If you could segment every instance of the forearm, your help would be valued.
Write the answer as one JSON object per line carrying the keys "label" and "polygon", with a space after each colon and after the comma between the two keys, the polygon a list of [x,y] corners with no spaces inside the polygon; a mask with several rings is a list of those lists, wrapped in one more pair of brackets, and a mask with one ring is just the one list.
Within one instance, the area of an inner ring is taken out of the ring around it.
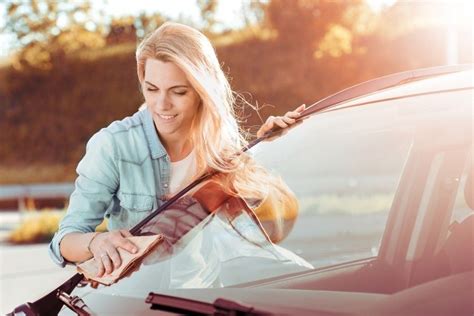
{"label": "forearm", "polygon": [[60,243],[60,251],[62,256],[67,260],[71,262],[82,262],[92,257],[92,253],[89,251],[88,247],[92,239],[96,233],[85,233],[73,232],[75,233],[70,233],[64,236]]}

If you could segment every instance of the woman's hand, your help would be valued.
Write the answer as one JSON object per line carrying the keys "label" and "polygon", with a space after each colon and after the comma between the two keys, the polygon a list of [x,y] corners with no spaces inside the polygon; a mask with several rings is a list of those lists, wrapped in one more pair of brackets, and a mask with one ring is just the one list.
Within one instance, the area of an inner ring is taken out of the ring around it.
{"label": "woman's hand", "polygon": [[132,242],[125,238],[133,236],[126,230],[118,230],[116,231],[100,233],[92,239],[89,245],[89,248],[98,266],[98,277],[102,276],[104,273],[110,274],[115,269],[119,267],[122,263],[122,261],[117,248],[121,248],[133,254],[138,251],[137,247]]}
{"label": "woman's hand", "polygon": [[282,132],[265,140],[270,141],[287,133],[289,129],[286,128],[296,126],[296,118],[299,117],[302,112],[306,109],[306,105],[302,104],[294,110],[288,112],[283,116],[269,116],[264,124],[260,128],[257,132],[257,137],[259,138],[263,136],[275,126],[278,126],[282,128]]}

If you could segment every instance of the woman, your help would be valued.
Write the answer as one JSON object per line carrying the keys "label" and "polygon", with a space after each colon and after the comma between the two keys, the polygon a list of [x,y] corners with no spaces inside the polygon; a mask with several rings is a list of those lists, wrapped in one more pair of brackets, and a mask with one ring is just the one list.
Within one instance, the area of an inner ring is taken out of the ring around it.
{"label": "woman", "polygon": [[[121,259],[117,251],[119,247],[133,253],[137,251],[136,246],[125,238],[131,235],[127,230],[144,218],[151,210],[157,208],[169,197],[209,169],[221,171],[226,177],[220,177],[224,188],[228,193],[262,201],[272,192],[288,192],[286,186],[269,175],[246,154],[234,156],[247,143],[240,133],[233,108],[235,99],[229,84],[219,64],[213,47],[204,35],[193,28],[174,23],[165,23],[142,42],[136,52],[138,76],[145,100],[144,109],[99,131],[88,141],[86,153],[77,168],[78,177],[70,201],[68,211],[50,245],[50,253],[55,262],[63,266],[68,262],[81,262],[94,257],[99,267],[99,276],[110,272],[121,265]],[[294,123],[296,118],[304,109],[304,105],[280,117],[270,117],[258,131],[257,136],[261,136],[276,125],[285,128]],[[104,216],[108,218],[108,232],[100,233],[93,232]]]}

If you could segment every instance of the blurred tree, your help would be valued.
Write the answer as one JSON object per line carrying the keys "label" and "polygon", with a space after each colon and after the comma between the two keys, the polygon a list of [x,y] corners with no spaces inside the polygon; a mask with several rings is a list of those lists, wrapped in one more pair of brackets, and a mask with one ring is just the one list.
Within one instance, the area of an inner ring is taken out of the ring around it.
{"label": "blurred tree", "polygon": [[241,2],[242,8],[241,6],[242,17],[245,26],[248,27],[261,24],[264,22],[265,16],[265,11],[268,4],[268,1],[246,0],[242,0]]}
{"label": "blurred tree", "polygon": [[297,46],[304,44],[318,42],[327,32],[331,24],[336,23],[341,19],[343,12],[343,8],[347,7],[346,2],[317,0],[296,0],[292,1],[280,0],[272,0],[267,7],[267,13],[268,21],[277,31],[280,40],[292,46]]}
{"label": "blurred tree", "polygon": [[135,43],[137,39],[137,30],[135,24],[135,18],[131,16],[123,17],[113,19],[110,24],[110,28],[108,33],[106,37],[106,44],[115,44],[127,42],[131,42]]}
{"label": "blurred tree", "polygon": [[166,19],[159,13],[151,14],[146,14],[143,12],[135,19],[134,26],[135,24],[137,38],[141,39],[142,38],[147,34],[151,32],[164,23]]}
{"label": "blurred tree", "polygon": [[202,21],[203,19],[204,26],[202,30],[203,31],[207,33],[211,33],[216,23],[216,11],[218,3],[218,0],[197,0],[197,4],[200,10]]}
{"label": "blurred tree", "polygon": [[2,31],[14,34],[19,52],[14,63],[15,68],[21,68],[25,66],[30,66],[36,68],[46,69],[52,67],[52,55],[59,55],[85,47],[96,47],[104,45],[104,40],[99,33],[100,27],[90,17],[91,6],[88,0],[69,1],[65,0],[11,0],[6,5],[7,13],[5,26]]}
{"label": "blurred tree", "polygon": [[314,55],[316,58],[320,58],[326,55],[337,58],[345,54],[350,54],[352,51],[352,33],[346,28],[337,24],[332,26],[321,40],[316,51],[315,51]]}
{"label": "blurred tree", "polygon": [[379,22],[380,16],[376,15],[369,7],[365,1],[353,1],[350,6],[347,6],[340,20],[336,23],[331,23],[327,32],[315,46],[314,57],[319,58],[326,56],[337,58],[354,53],[358,54],[366,52],[364,47],[360,47],[357,42],[358,38],[369,35],[374,33]]}
{"label": "blurred tree", "polygon": [[[362,0],[345,1],[343,0],[295,0],[291,1],[281,0],[271,0],[266,7],[266,15],[267,23],[278,32],[279,41],[287,46],[295,48],[299,50],[304,54],[311,55],[318,50],[319,44],[333,27],[334,28],[329,36],[328,42],[334,44],[340,44],[343,52],[350,52],[350,42],[352,29],[357,18],[350,20],[345,17],[348,10],[361,4]],[[327,51],[327,44],[325,44],[325,48]],[[333,56],[335,51],[331,50]]]}

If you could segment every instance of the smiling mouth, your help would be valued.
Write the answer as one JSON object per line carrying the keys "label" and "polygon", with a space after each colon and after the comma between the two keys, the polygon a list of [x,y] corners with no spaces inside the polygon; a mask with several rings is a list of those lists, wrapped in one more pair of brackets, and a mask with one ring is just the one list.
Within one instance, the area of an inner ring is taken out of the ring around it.
{"label": "smiling mouth", "polygon": [[171,120],[177,116],[177,114],[175,115],[167,115],[157,114],[159,117],[165,120]]}

